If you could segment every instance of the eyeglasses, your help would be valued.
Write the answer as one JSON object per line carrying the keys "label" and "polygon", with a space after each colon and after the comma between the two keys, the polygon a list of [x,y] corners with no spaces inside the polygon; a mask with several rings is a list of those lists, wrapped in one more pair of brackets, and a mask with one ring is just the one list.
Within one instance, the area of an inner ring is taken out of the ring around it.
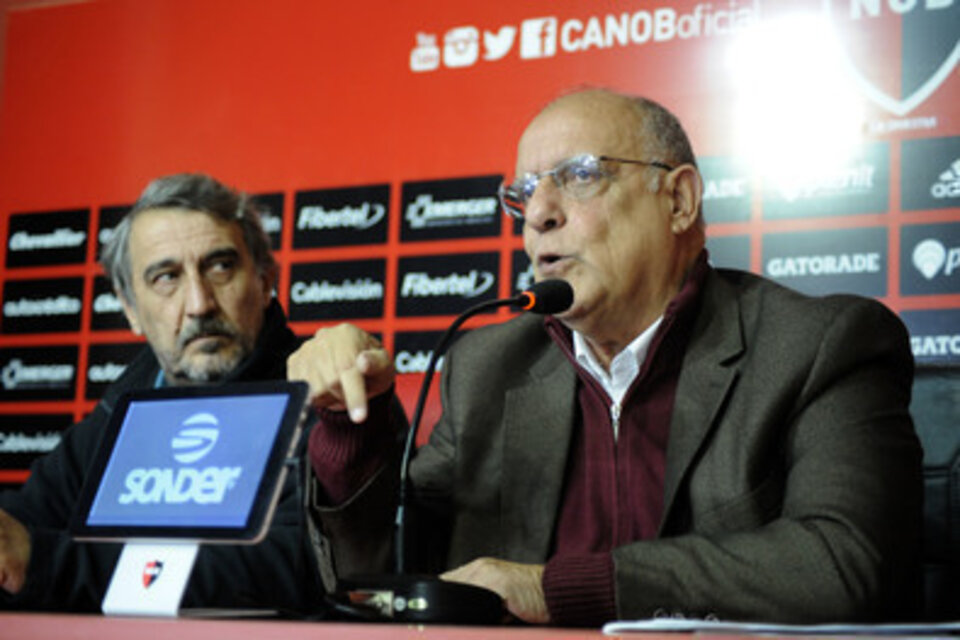
{"label": "eyeglasses", "polygon": [[579,154],[561,162],[551,169],[535,173],[527,173],[517,178],[510,184],[503,183],[498,190],[499,198],[505,214],[523,221],[526,204],[533,195],[540,181],[545,177],[550,176],[558,188],[565,194],[577,200],[586,200],[598,194],[606,180],[614,174],[604,163],[625,163],[642,165],[672,171],[673,167],[661,162],[625,159],[593,154]]}

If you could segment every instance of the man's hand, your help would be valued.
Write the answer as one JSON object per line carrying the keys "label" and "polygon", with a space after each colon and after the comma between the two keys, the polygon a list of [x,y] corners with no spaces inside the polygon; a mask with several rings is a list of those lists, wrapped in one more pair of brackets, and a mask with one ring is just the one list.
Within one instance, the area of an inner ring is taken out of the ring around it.
{"label": "man's hand", "polygon": [[334,327],[321,329],[288,358],[288,380],[305,380],[310,386],[310,400],[314,407],[338,410],[347,410],[353,422],[362,423],[367,417],[368,399],[384,393],[394,383],[395,371],[392,359],[376,339],[353,325],[341,324]]}
{"label": "man's hand", "polygon": [[519,619],[529,623],[544,624],[550,622],[542,585],[543,565],[525,564],[505,561],[492,558],[479,558],[467,564],[441,575],[442,579],[484,587],[498,593],[504,600],[509,611]]}
{"label": "man's hand", "polygon": [[16,594],[22,589],[25,579],[31,552],[31,542],[29,533],[21,523],[0,508],[0,587],[12,594]]}

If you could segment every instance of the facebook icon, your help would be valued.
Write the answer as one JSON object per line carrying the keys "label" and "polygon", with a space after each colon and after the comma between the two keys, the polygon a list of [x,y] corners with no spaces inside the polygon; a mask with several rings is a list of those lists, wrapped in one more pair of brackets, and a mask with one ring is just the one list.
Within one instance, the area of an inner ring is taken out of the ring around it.
{"label": "facebook icon", "polygon": [[557,39],[557,19],[552,17],[525,20],[521,26],[521,42],[520,55],[521,59],[549,57],[556,55]]}

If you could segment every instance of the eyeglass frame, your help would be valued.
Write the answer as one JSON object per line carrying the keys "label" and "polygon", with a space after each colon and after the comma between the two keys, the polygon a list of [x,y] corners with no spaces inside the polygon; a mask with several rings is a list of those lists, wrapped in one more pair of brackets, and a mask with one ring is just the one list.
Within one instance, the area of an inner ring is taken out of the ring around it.
{"label": "eyeglass frame", "polygon": [[[677,168],[659,161],[649,161],[630,159],[587,153],[580,153],[563,160],[550,169],[539,172],[528,172],[523,174],[522,178],[515,179],[509,186],[504,180],[498,189],[498,196],[502,210],[508,216],[516,220],[525,221],[521,208],[508,204],[508,197],[512,201],[521,203],[524,208],[542,179],[547,176],[552,177],[558,189],[564,190],[565,185],[561,184],[557,176],[558,172],[570,166],[573,162],[591,159],[597,163],[604,162],[615,162],[647,166],[661,169],[669,172]],[[525,188],[529,185],[529,181],[533,180],[529,193],[522,202],[508,195],[508,189],[516,193],[520,191],[512,188],[522,179]]]}

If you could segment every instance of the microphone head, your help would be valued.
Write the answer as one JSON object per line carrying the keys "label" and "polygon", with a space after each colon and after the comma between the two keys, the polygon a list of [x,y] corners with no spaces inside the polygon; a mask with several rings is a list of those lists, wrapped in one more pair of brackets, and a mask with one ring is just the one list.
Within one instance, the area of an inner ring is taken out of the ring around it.
{"label": "microphone head", "polygon": [[522,310],[540,314],[554,314],[564,312],[572,306],[574,298],[573,290],[570,284],[564,280],[558,279],[550,279],[537,282],[518,296],[519,302],[518,304]]}

